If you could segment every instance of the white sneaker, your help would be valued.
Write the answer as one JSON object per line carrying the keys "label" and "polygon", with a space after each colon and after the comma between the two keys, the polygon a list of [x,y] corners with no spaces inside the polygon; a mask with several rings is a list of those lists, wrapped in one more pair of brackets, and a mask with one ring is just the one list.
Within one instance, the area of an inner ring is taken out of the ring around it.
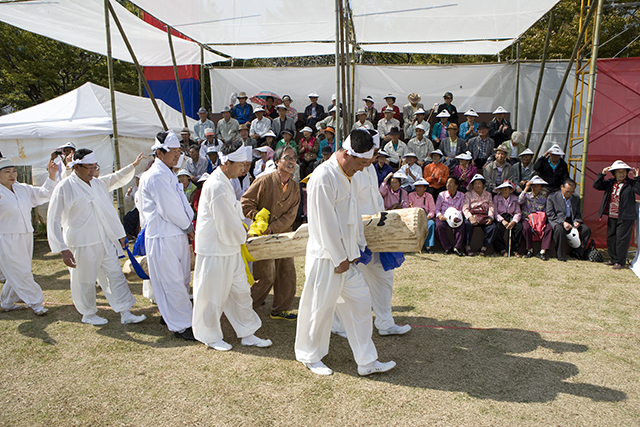
{"label": "white sneaker", "polygon": [[207,344],[209,347],[214,349],[218,351],[228,351],[232,349],[232,345],[229,344],[223,340],[220,340],[216,342],[211,344]]}
{"label": "white sneaker", "polygon": [[33,308],[34,314],[38,316],[43,316],[49,311],[41,305],[38,306],[34,307]]}
{"label": "white sneaker", "polygon": [[244,346],[253,346],[262,348],[269,347],[272,345],[272,341],[268,339],[261,339],[257,337],[254,335],[250,335],[250,336],[242,338],[240,343]]}
{"label": "white sneaker", "polygon": [[365,376],[373,374],[378,373],[386,372],[394,368],[397,364],[393,361],[383,363],[376,361],[368,365],[358,366],[358,375]]}
{"label": "white sneaker", "polygon": [[146,319],[146,315],[135,315],[130,312],[131,311],[126,311],[121,313],[121,323],[124,324],[130,324],[139,323]]}
{"label": "white sneaker", "polygon": [[108,323],[108,320],[95,314],[91,314],[93,315],[83,315],[82,319],[82,323],[84,323],[99,326],[99,325],[103,325]]}
{"label": "white sneaker", "polygon": [[346,331],[342,330],[332,330],[331,333],[339,336],[344,338],[348,338],[347,337]]}
{"label": "white sneaker", "polygon": [[332,375],[333,371],[325,365],[322,361],[317,361],[319,362],[311,363],[304,363],[303,361],[304,366],[308,368],[311,372],[317,375],[324,376]]}
{"label": "white sneaker", "polygon": [[378,329],[379,335],[383,336],[392,335],[401,335],[405,334],[411,330],[411,326],[409,325],[405,325],[401,326],[397,325],[394,324],[391,328],[384,330],[379,330]]}

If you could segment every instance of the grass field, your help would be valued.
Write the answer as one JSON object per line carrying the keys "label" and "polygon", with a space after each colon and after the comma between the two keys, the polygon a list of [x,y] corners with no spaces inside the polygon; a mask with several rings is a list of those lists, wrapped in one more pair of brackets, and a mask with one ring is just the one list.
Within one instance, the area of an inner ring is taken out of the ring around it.
{"label": "grass field", "polygon": [[[507,426],[640,426],[640,312],[638,308],[640,280],[629,270],[615,271],[601,264],[497,258],[463,258],[441,255],[408,255],[405,263],[396,273],[393,307],[396,322],[415,326],[406,336],[373,337],[382,361],[395,360],[398,368],[388,373],[364,378],[359,377],[346,339],[332,337],[330,353],[323,361],[336,372],[332,377],[315,377],[293,358],[295,323],[268,319],[269,301],[257,311],[264,323],[257,335],[275,341],[271,349],[243,348],[225,319],[224,332],[234,349],[222,354],[199,344],[177,340],[160,324],[157,307],[141,296],[141,282],[130,283],[138,301],[133,313],[145,313],[149,319],[138,325],[121,325],[117,314],[109,309],[102,293],[98,293],[99,312],[111,322],[101,328],[83,324],[70,299],[69,276],[59,257],[49,253],[45,240],[35,242],[34,275],[43,288],[49,315],[37,318],[29,309],[0,314],[0,426]],[[296,258],[299,297],[302,287],[304,258]]]}

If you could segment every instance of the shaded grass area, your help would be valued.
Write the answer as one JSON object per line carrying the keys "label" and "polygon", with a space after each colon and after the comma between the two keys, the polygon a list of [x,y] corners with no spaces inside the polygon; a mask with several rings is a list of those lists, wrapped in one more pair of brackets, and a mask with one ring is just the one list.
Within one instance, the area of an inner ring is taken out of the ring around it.
{"label": "shaded grass area", "polygon": [[[598,425],[635,426],[640,423],[639,338],[640,313],[638,307],[640,281],[629,269],[616,272],[600,264],[498,258],[460,258],[453,256],[411,254],[396,274],[393,309],[396,322],[415,326],[407,336],[373,337],[382,361],[394,359],[399,366],[388,374],[359,378],[347,340],[332,336],[330,353],[324,360],[336,373],[331,377],[315,377],[293,358],[295,323],[268,319],[271,299],[257,310],[264,323],[258,335],[275,341],[269,349],[243,348],[225,319],[223,329],[234,350],[221,354],[201,344],[177,340],[160,324],[156,306],[141,296],[141,281],[130,284],[138,300],[133,312],[146,314],[149,319],[138,325],[120,325],[118,315],[106,307],[98,311],[111,321],[101,328],[83,324],[71,301],[68,273],[58,256],[50,254],[45,240],[35,244],[34,275],[44,290],[49,315],[38,318],[29,309],[0,314],[0,425],[65,425],[130,426],[221,425],[241,426],[318,425],[381,426]],[[304,258],[296,258],[299,297],[302,287]],[[98,306],[108,306],[102,293],[98,293]]]}

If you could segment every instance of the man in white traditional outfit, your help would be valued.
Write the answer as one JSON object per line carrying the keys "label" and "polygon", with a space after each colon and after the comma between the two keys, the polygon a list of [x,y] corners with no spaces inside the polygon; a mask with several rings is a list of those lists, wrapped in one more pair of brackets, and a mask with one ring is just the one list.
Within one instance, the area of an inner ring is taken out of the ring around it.
{"label": "man in white traditional outfit", "polygon": [[181,155],[180,142],[173,131],[159,133],[152,148],[156,154],[156,159],[150,168],[141,177],[139,190],[142,213],[146,225],[145,236],[145,245],[150,278],[154,296],[163,320],[176,337],[190,341],[194,340],[191,326],[192,318],[192,305],[189,294],[191,274],[191,251],[188,240],[194,238],[193,211],[175,174],[172,170],[178,163]]}
{"label": "man in white traditional outfit", "polygon": [[[370,290],[373,310],[375,315],[375,320],[374,324],[380,335],[400,335],[405,334],[411,330],[411,325],[398,326],[393,319],[391,305],[394,277],[394,270],[385,271],[380,260],[380,253],[375,252],[368,264],[359,263],[355,266],[361,273]],[[375,154],[369,166],[354,175],[351,181],[358,199],[362,215],[376,215],[385,210],[383,200],[379,190],[377,176],[373,162],[377,157],[379,145],[378,135],[373,135]],[[338,318],[335,315],[332,327],[332,332],[346,338],[346,333]]]}
{"label": "man in white traditional outfit", "polygon": [[0,298],[2,310],[8,311],[20,308],[16,303],[23,300],[32,309],[36,315],[44,315],[48,310],[43,307],[43,294],[41,288],[34,280],[31,267],[33,251],[33,229],[31,221],[31,209],[41,204],[48,202],[56,184],[55,180],[59,169],[57,164],[51,159],[47,165],[48,177],[41,187],[37,187],[17,182],[18,171],[10,158],[0,158],[0,270],[4,273],[5,281]]}
{"label": "man in white traditional outfit", "polygon": [[196,261],[194,275],[194,285],[193,332],[196,339],[219,351],[228,351],[233,347],[223,340],[220,318],[224,313],[244,346],[268,347],[272,345],[272,341],[258,338],[254,334],[261,326],[261,320],[252,308],[253,303],[243,258],[241,254],[241,246],[247,239],[246,229],[242,221],[244,217],[240,203],[236,198],[230,180],[238,177],[246,168],[244,163],[251,160],[252,154],[251,147],[244,147],[241,141],[236,140],[223,144],[220,157],[221,165],[212,173],[203,186],[199,206],[196,239]]}
{"label": "man in white traditional outfit", "polygon": [[306,282],[300,299],[295,347],[296,359],[317,375],[330,375],[334,372],[320,361],[328,352],[333,314],[335,310],[345,328],[360,375],[368,375],[379,372],[385,372],[395,367],[395,362],[380,363],[372,338],[371,295],[361,273],[354,265],[366,245],[358,200],[351,178],[369,164],[374,155],[373,140],[367,131],[358,129],[351,132],[340,150],[315,170],[308,183],[308,214],[309,236],[305,264]]}
{"label": "man in white traditional outfit", "polygon": [[123,254],[123,248],[126,234],[115,210],[110,192],[125,185],[131,181],[135,173],[135,168],[145,156],[141,153],[133,163],[114,173],[94,179],[99,167],[94,153],[87,148],[75,151],[71,165],[74,172],[58,184],[54,190],[49,204],[47,216],[47,232],[49,244],[53,253],[61,252],[63,261],[69,267],[72,298],[76,308],[83,316],[81,322],[96,325],[102,325],[108,323],[107,319],[97,315],[96,296],[96,281],[99,275],[105,274],[107,280],[100,281],[103,292],[113,310],[121,314],[121,324],[138,323],[147,318],[143,315],[136,316],[129,311],[137,301],[130,290],[117,257]]}

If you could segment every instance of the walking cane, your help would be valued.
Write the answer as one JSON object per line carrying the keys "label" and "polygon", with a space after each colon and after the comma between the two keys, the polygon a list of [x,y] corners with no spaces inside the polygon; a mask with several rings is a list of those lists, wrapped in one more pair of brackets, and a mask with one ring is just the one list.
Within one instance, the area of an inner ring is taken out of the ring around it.
{"label": "walking cane", "polygon": [[511,252],[511,243],[512,229],[509,229],[508,237],[509,241],[508,246],[508,258],[510,258]]}

